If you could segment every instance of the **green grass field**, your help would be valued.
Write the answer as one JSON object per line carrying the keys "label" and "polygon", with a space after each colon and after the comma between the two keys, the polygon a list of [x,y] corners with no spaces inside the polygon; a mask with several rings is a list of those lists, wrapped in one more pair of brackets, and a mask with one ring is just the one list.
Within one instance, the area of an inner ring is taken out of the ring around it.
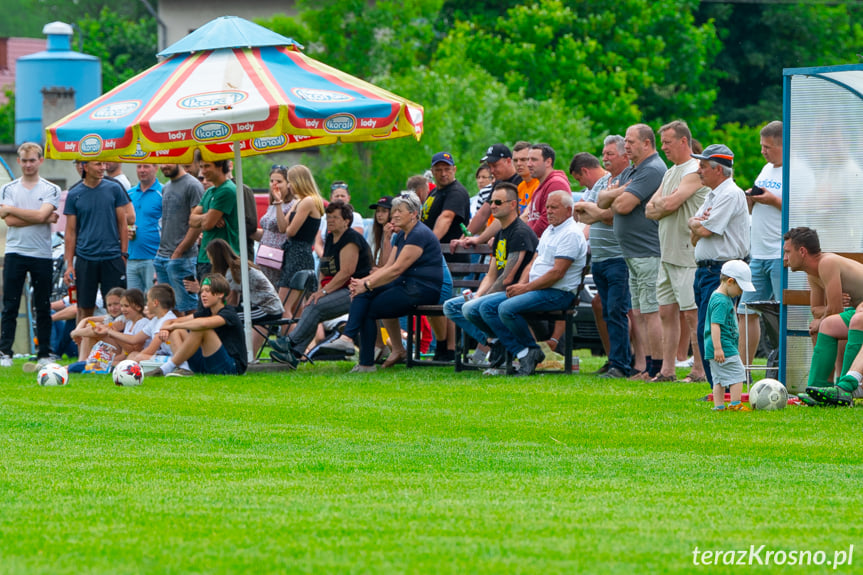
{"label": "green grass field", "polygon": [[[588,376],[542,375],[527,379],[458,374],[443,368],[394,369],[374,374],[348,374],[349,363],[304,365],[296,372],[249,374],[240,378],[208,377],[150,379],[138,388],[116,388],[107,375],[73,375],[67,388],[41,388],[17,366],[0,371],[0,572],[5,573],[645,573],[742,572],[778,573],[833,572],[833,566],[695,566],[693,550],[748,550],[751,544],[768,550],[826,552],[826,560],[854,545],[858,555],[834,572],[863,572],[861,410],[790,407],[780,412],[716,413],[697,398],[707,393],[707,384],[653,384],[608,381]],[[583,372],[598,368],[600,359],[582,360]]]}

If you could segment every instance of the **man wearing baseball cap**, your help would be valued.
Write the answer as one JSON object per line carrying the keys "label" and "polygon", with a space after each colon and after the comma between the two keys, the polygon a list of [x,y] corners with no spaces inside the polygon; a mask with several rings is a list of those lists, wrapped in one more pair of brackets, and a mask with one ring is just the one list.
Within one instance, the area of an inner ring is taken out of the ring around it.
{"label": "man wearing baseball cap", "polygon": [[719,285],[723,263],[732,260],[745,260],[748,254],[750,220],[744,193],[733,181],[733,169],[734,153],[726,146],[719,143],[706,147],[702,154],[692,154],[699,162],[698,174],[703,184],[710,188],[705,202],[688,223],[692,242],[695,247],[696,270],[694,288],[698,310],[698,343],[706,376],[712,387],[713,381],[709,364],[704,358],[704,331],[706,314],[711,296]]}
{"label": "man wearing baseball cap", "polygon": [[[431,168],[436,187],[422,205],[421,221],[431,229],[440,242],[448,242],[462,236],[461,224],[467,225],[470,220],[470,198],[466,189],[456,178],[456,165],[450,152],[443,151],[435,154],[431,162]],[[437,339],[434,361],[453,361],[455,356],[455,325],[442,317],[429,318]],[[445,254],[446,262],[468,263],[470,255],[466,254]]]}
{"label": "man wearing baseball cap", "polygon": [[489,203],[494,186],[500,182],[509,182],[516,186],[522,182],[522,178],[517,172],[513,163],[511,150],[505,144],[499,143],[488,147],[481,161],[488,164],[493,178],[492,183],[479,191],[479,207],[468,225],[469,232],[473,235],[479,234],[489,225],[496,221],[491,216],[491,208]]}

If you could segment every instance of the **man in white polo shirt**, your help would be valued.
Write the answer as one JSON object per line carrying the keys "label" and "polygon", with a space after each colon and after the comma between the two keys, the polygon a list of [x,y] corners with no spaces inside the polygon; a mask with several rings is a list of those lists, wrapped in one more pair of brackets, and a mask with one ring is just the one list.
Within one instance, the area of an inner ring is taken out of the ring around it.
{"label": "man in white polo shirt", "polygon": [[507,299],[495,305],[481,305],[479,311],[483,320],[511,354],[518,358],[520,363],[518,375],[523,376],[532,375],[545,357],[533,336],[523,313],[566,309],[573,304],[587,258],[587,243],[583,234],[572,217],[573,195],[568,191],[557,190],[550,193],[546,200],[545,207],[549,225],[542,234],[535,255],[519,282],[506,288]]}
{"label": "man in white polo shirt", "polygon": [[0,216],[8,226],[3,277],[3,309],[0,324],[0,367],[11,367],[17,319],[25,277],[29,272],[34,294],[34,306],[36,311],[38,346],[36,364],[26,364],[25,371],[32,371],[49,361],[52,324],[50,306],[53,278],[53,266],[50,224],[58,220],[56,210],[59,204],[60,188],[39,176],[39,170],[43,161],[42,148],[36,143],[24,143],[19,147],[17,160],[23,176],[4,186],[0,192]]}

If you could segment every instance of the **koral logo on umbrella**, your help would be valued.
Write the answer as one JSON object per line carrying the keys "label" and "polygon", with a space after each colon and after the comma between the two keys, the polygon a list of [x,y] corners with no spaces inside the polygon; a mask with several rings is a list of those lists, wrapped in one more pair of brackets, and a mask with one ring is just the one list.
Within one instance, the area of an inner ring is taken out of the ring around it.
{"label": "koral logo on umbrella", "polygon": [[260,137],[252,139],[252,145],[253,149],[262,151],[265,150],[269,150],[283,147],[287,143],[285,135],[280,135],[273,137]]}
{"label": "koral logo on umbrella", "polygon": [[354,97],[344,93],[335,91],[317,89],[301,88],[293,88],[291,93],[304,100],[318,103],[343,102],[354,101]]}
{"label": "koral logo on umbrella", "polygon": [[187,96],[177,102],[178,107],[186,109],[208,109],[224,107],[230,107],[247,99],[248,93],[240,91],[227,90],[221,91],[209,92]]}
{"label": "koral logo on umbrella", "polygon": [[102,151],[103,143],[102,138],[94,133],[83,137],[79,144],[79,153],[84,156],[96,156]]}
{"label": "koral logo on umbrella", "polygon": [[104,105],[94,110],[90,115],[90,119],[101,120],[105,120],[118,119],[126,116],[137,110],[141,106],[141,101],[137,100],[128,100]]}
{"label": "koral logo on umbrella", "polygon": [[208,121],[196,125],[193,130],[193,136],[195,140],[203,142],[208,141],[222,140],[231,135],[232,129],[227,123],[219,121]]}
{"label": "koral logo on umbrella", "polygon": [[328,133],[339,134],[345,134],[353,132],[356,124],[356,119],[353,115],[345,113],[331,115],[324,122],[324,128]]}

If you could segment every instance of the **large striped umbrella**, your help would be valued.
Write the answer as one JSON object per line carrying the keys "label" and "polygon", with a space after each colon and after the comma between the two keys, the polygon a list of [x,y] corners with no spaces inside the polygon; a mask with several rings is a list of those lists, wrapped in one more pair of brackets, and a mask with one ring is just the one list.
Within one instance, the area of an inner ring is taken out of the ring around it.
{"label": "large striped umbrella", "polygon": [[[304,55],[301,46],[290,39],[238,17],[228,16],[213,20],[159,54],[164,60],[46,128],[46,157],[71,160],[81,159],[129,162],[190,163],[197,148],[207,162],[234,158],[238,188],[242,187],[241,157],[341,142],[375,141],[410,136],[420,139],[423,128],[423,107]],[[243,284],[245,311],[249,314],[248,276],[244,267]],[[236,196],[239,221],[245,220],[242,194]],[[246,243],[240,242],[241,256],[247,262]],[[251,329],[247,325],[247,341],[251,353]]]}

